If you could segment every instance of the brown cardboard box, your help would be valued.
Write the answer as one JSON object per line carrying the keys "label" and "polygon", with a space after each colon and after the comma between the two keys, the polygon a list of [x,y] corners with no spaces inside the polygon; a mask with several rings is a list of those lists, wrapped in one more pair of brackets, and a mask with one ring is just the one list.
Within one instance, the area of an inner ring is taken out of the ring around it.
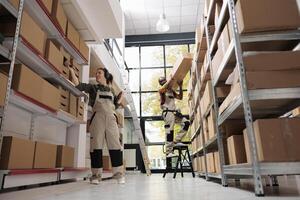
{"label": "brown cardboard box", "polygon": [[58,89],[49,83],[45,80],[43,80],[41,93],[41,97],[40,102],[52,109],[56,111],[60,108],[59,107],[60,94]]}
{"label": "brown cardboard box", "polygon": [[65,34],[66,34],[67,26],[67,18],[63,8],[61,4],[61,1],[59,0],[53,0],[52,9],[52,17],[57,20],[58,23],[62,32]]}
{"label": "brown cardboard box", "polygon": [[197,172],[198,170],[198,157],[197,157],[193,159],[192,162],[194,171]]}
{"label": "brown cardboard box", "polygon": [[46,43],[45,58],[52,64],[55,69],[61,73],[64,65],[63,61],[64,61],[63,55],[61,53],[59,48],[57,48],[51,40],[47,40]]}
{"label": "brown cardboard box", "polygon": [[215,152],[213,153],[214,157],[214,161],[215,165],[216,173],[219,174],[221,173],[221,169],[220,160],[219,152]]}
{"label": "brown cardboard box", "polygon": [[60,48],[61,53],[63,56],[64,57],[64,61],[63,62],[65,67],[69,67],[69,66],[71,63],[71,58],[70,54],[66,51],[65,51],[63,47]]}
{"label": "brown cardboard box", "polygon": [[177,82],[177,81],[181,81],[185,78],[186,74],[190,71],[192,65],[193,55],[194,54],[188,53],[179,57],[174,65],[173,69],[172,70],[172,76],[171,80],[168,81],[168,85],[172,86],[174,88],[178,87]]}
{"label": "brown cardboard box", "polygon": [[230,86],[218,86],[220,87],[216,87],[216,96],[219,98],[223,98],[227,97],[227,96],[230,92]]}
{"label": "brown cardboard box", "polygon": [[103,170],[111,170],[112,168],[110,157],[111,156],[103,156]]}
{"label": "brown cardboard box", "polygon": [[77,110],[78,104],[77,106],[78,101],[76,97],[72,94],[70,94],[70,100],[69,107],[70,105],[69,110],[70,114],[71,114],[76,117],[77,117]]}
{"label": "brown cardboard box", "polygon": [[[300,119],[284,118],[278,119],[267,119],[257,120],[253,123],[258,155],[258,160],[262,162],[279,162],[300,161],[300,149],[298,143],[300,138],[299,134],[300,126]],[[247,162],[251,164],[251,157],[249,144],[247,135],[247,131],[245,128],[244,133],[244,138],[247,158]]]}
{"label": "brown cardboard box", "polygon": [[244,65],[246,69],[246,71],[271,71],[292,70],[300,70],[300,51],[280,51],[276,52],[258,52],[260,53],[254,52],[253,53],[249,52],[244,54]]}
{"label": "brown cardboard box", "polygon": [[32,141],[15,137],[9,136],[7,136],[3,137],[2,151],[2,155],[0,159],[0,169],[4,170],[11,169],[31,169],[33,164],[34,154],[35,143]]}
{"label": "brown cardboard box", "polygon": [[49,13],[50,15],[52,12],[52,8],[53,0],[40,0],[44,3],[43,4]]}
{"label": "brown cardboard box", "polygon": [[74,165],[74,148],[68,146],[62,145],[58,145],[57,148],[56,165],[56,167],[60,167],[59,168],[63,167],[68,168],[72,168]]}
{"label": "brown cardboard box", "polygon": [[226,120],[222,126],[222,127],[224,131],[224,137],[227,138],[233,135],[238,135],[245,129],[246,125],[245,126],[245,122],[242,118],[242,120]]}
{"label": "brown cardboard box", "polygon": [[69,112],[70,95],[70,92],[69,92],[63,88],[61,87],[59,87],[60,95],[59,101],[60,103],[60,109],[66,111],[64,112]]}
{"label": "brown cardboard box", "polygon": [[204,156],[201,156],[201,163],[202,171],[205,172],[206,171],[205,158]]}
{"label": "brown cardboard box", "polygon": [[208,123],[206,118],[203,118],[202,121],[203,128],[204,134],[204,142],[206,142],[210,139],[209,138]]}
{"label": "brown cardboard box", "polygon": [[218,48],[218,49],[212,60],[212,64],[211,62],[212,66],[212,76],[215,76],[222,61],[224,56],[223,50],[222,48]]}
{"label": "brown cardboard box", "polygon": [[12,6],[17,9],[19,8],[19,2],[21,1],[17,0],[10,0],[8,1],[12,4],[10,5],[14,5]]}
{"label": "brown cardboard box", "polygon": [[300,26],[300,17],[298,8],[296,0],[254,0],[248,1],[250,0],[238,0],[236,6],[236,12],[238,25],[240,33],[245,33],[263,31],[279,30],[296,29]]}
{"label": "brown cardboard box", "polygon": [[83,120],[84,112],[84,102],[83,102],[79,99],[78,98],[78,103],[77,114],[77,118],[81,120]]}
{"label": "brown cardboard box", "polygon": [[24,65],[15,65],[12,83],[12,88],[17,91],[35,100],[40,101],[42,97],[41,90],[42,92],[43,86],[43,79],[27,67]]}
{"label": "brown cardboard box", "polygon": [[22,22],[20,31],[20,35],[28,42],[37,50],[39,54],[43,56],[44,54],[45,47],[46,35],[39,25],[28,15],[26,11],[23,11]]}
{"label": "brown cardboard box", "polygon": [[233,165],[241,163],[246,163],[247,161],[246,157],[245,148],[244,142],[243,135],[233,135],[227,139],[228,152],[229,156],[229,162],[232,166]]}
{"label": "brown cardboard box", "polygon": [[216,134],[215,123],[216,123],[214,110],[212,109],[210,113],[207,118],[208,125],[208,129],[209,139],[212,139]]}
{"label": "brown cardboard box", "polygon": [[292,116],[295,117],[300,117],[300,107],[297,108],[292,111]]}
{"label": "brown cardboard box", "polygon": [[7,77],[4,73],[0,72],[0,108],[2,105],[3,107],[5,103],[6,91],[7,91],[8,75]]}
{"label": "brown cardboard box", "polygon": [[225,53],[226,53],[230,43],[230,38],[229,34],[228,25],[225,25],[225,26],[218,41],[218,49],[221,49],[223,51],[223,55],[225,55]]}
{"label": "brown cardboard box", "polygon": [[68,80],[70,80],[70,71],[68,67],[64,67],[63,65],[62,71],[62,75]]}
{"label": "brown cardboard box", "polygon": [[204,24],[203,26],[202,22],[200,26],[196,28],[195,35],[195,39],[196,49],[195,54],[197,51],[197,53],[202,50],[202,53],[203,51],[205,55],[205,51],[203,50],[207,50],[207,41],[205,35]]}
{"label": "brown cardboard box", "polygon": [[56,145],[40,142],[36,141],[38,142],[35,142],[35,150],[34,157],[33,168],[37,169],[38,168],[55,168],[56,166],[56,161],[57,147]]}
{"label": "brown cardboard box", "polygon": [[207,81],[204,93],[203,92],[203,96],[201,100],[203,99],[203,107],[201,109],[202,114],[203,114],[208,110],[209,106],[212,102],[212,85],[211,81]]}
{"label": "brown cardboard box", "polygon": [[222,114],[231,103],[240,96],[240,87],[239,83],[232,85],[231,91],[230,92],[223,102],[219,108],[219,114]]}
{"label": "brown cardboard box", "polygon": [[89,49],[85,42],[82,38],[80,38],[79,49],[81,53],[85,58],[87,61],[89,58]]}
{"label": "brown cardboard box", "polygon": [[67,37],[77,49],[79,49],[80,37],[79,33],[78,32],[75,28],[71,23],[72,22],[68,21],[67,26]]}
{"label": "brown cardboard box", "polygon": [[214,158],[214,153],[208,153],[207,156],[207,166],[208,164],[207,169],[208,167],[207,171],[211,173],[215,173],[216,171],[215,163]]}

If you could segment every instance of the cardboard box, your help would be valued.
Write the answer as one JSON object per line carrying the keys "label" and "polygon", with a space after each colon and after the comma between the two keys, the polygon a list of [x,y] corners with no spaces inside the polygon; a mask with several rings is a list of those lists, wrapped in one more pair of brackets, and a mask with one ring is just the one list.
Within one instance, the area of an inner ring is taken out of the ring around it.
{"label": "cardboard box", "polygon": [[292,116],[295,117],[300,117],[300,107],[297,108],[292,111]]}
{"label": "cardboard box", "polygon": [[220,159],[219,152],[214,152],[213,154],[214,158],[215,170],[217,174],[220,174],[221,172],[221,168]]}
{"label": "cardboard box", "polygon": [[49,83],[45,80],[43,80],[41,93],[41,97],[40,102],[43,104],[56,111],[59,109],[59,104],[60,94],[58,89]]}
{"label": "cardboard box", "polygon": [[172,75],[171,78],[166,85],[169,85],[174,88],[178,87],[177,82],[178,81],[182,81],[190,70],[192,65],[193,55],[194,54],[188,53],[185,54],[180,56],[177,60],[173,67],[172,71]]}
{"label": "cardboard box", "polygon": [[210,113],[207,118],[208,126],[208,133],[209,137],[207,138],[212,139],[216,134],[215,123],[216,123],[214,110],[212,109],[210,112]]}
{"label": "cardboard box", "polygon": [[232,165],[243,163],[245,163],[247,162],[245,148],[244,142],[243,135],[233,135],[227,139],[228,152],[229,156],[229,163]]}
{"label": "cardboard box", "polygon": [[35,150],[34,157],[33,168],[37,169],[40,168],[55,168],[56,166],[56,160],[57,150],[57,146],[53,144],[43,143],[45,142],[37,142],[39,141],[35,142]]}
{"label": "cardboard box", "polygon": [[205,158],[204,156],[201,156],[200,160],[201,158],[201,164],[202,172],[205,172],[206,171]]}
{"label": "cardboard box", "polygon": [[67,18],[63,8],[60,0],[53,0],[52,9],[52,17],[57,20],[58,23],[60,27],[59,27],[61,31],[65,34],[66,34],[67,28]]}
{"label": "cardboard box", "polygon": [[20,35],[28,42],[37,50],[39,54],[43,56],[44,54],[46,38],[47,37],[46,35],[39,25],[28,15],[26,11],[23,11],[22,21],[20,31]]}
{"label": "cardboard box", "polygon": [[71,56],[70,55],[67,51],[66,52],[62,46],[60,49],[62,56],[63,54],[64,61],[63,62],[65,67],[68,68],[70,66],[71,62]]}
{"label": "cardboard box", "polygon": [[203,128],[204,134],[204,140],[205,144],[209,139],[209,136],[208,123],[206,118],[203,118],[202,121]]}
{"label": "cardboard box", "polygon": [[45,57],[52,65],[55,69],[61,73],[64,65],[63,61],[64,61],[63,55],[61,53],[60,49],[56,47],[52,41],[51,40],[47,40],[46,43]]}
{"label": "cardboard box", "polygon": [[63,88],[61,87],[59,87],[60,96],[59,100],[60,104],[60,109],[66,111],[64,112],[69,112],[70,95],[70,92],[69,92]]}
{"label": "cardboard box", "polygon": [[9,2],[14,8],[18,9],[19,7],[19,2],[21,1],[17,0],[9,0]]}
{"label": "cardboard box", "polygon": [[75,28],[71,23],[72,22],[68,21],[67,26],[67,37],[78,50],[79,48],[80,40],[80,36],[78,32]]}
{"label": "cardboard box", "polygon": [[27,67],[24,65],[15,65],[12,83],[12,88],[17,91],[37,101],[41,101],[42,96],[41,92],[43,88],[43,79]]}
{"label": "cardboard box", "polygon": [[87,61],[88,59],[89,61],[89,48],[86,44],[84,40],[81,38],[80,37],[79,49],[81,53]]}
{"label": "cardboard box", "polygon": [[300,17],[297,2],[296,0],[250,0],[238,0],[236,5],[236,9],[237,21],[240,33],[246,33],[264,31],[280,30],[297,29],[300,25]]}
{"label": "cardboard box", "polygon": [[62,145],[58,145],[57,148],[56,165],[56,167],[61,168],[61,167],[70,168],[74,167],[74,148],[68,146]]}
{"label": "cardboard box", "polygon": [[214,158],[214,153],[209,153],[205,156],[207,156],[207,171],[211,173],[215,173],[216,171],[215,163]]}
{"label": "cardboard box", "polygon": [[84,114],[84,102],[83,102],[79,99],[78,98],[78,103],[77,114],[77,118],[81,120],[83,120]]}
{"label": "cardboard box", "polygon": [[229,86],[219,86],[217,87],[216,88],[216,96],[219,98],[223,98],[227,97],[230,92],[231,87]]}
{"label": "cardboard box", "polygon": [[49,13],[50,15],[52,12],[52,8],[53,0],[41,0],[43,4]]}
{"label": "cardboard box", "polygon": [[227,26],[226,24],[222,32],[218,41],[218,49],[221,49],[223,53],[224,56],[225,54],[226,53],[230,43],[230,37],[228,28],[228,24]]}
{"label": "cardboard box", "polygon": [[244,59],[244,63],[246,71],[274,71],[295,70],[300,70],[300,51],[278,51],[276,52],[251,52],[245,53],[243,57]]}
{"label": "cardboard box", "polygon": [[0,107],[3,106],[4,106],[5,102],[7,87],[8,79],[8,75],[7,77],[4,73],[0,72]]}
{"label": "cardboard box", "polygon": [[212,59],[211,68],[212,66],[212,73],[211,71],[213,78],[217,72],[220,65],[223,59],[224,55],[223,50],[222,48],[218,48],[217,51]]}
{"label": "cardboard box", "polygon": [[32,141],[15,137],[9,136],[4,136],[3,138],[2,151],[2,155],[0,158],[0,168],[1,170],[14,169],[31,169],[33,164],[35,143]]}
{"label": "cardboard box", "polygon": [[111,170],[112,168],[110,157],[111,156],[103,156],[103,170]]}
{"label": "cardboard box", "polygon": [[245,128],[246,127],[244,119],[240,120],[226,120],[222,126],[224,137],[227,138],[233,135],[239,135]]}
{"label": "cardboard box", "polygon": [[76,117],[77,117],[77,113],[78,105],[77,106],[78,101],[76,97],[72,94],[70,94],[70,98],[69,109],[70,114],[71,114]]}
{"label": "cardboard box", "polygon": [[195,35],[195,39],[196,49],[195,53],[198,53],[200,51],[204,52],[205,55],[204,49],[205,50],[207,50],[207,40],[205,36],[205,31],[203,23],[202,22],[200,26],[196,28]]}
{"label": "cardboard box", "polygon": [[208,109],[212,102],[212,85],[211,81],[207,81],[205,89],[201,101],[203,101],[203,106],[202,104],[201,111],[203,115]]}
{"label": "cardboard box", "polygon": [[230,104],[234,102],[240,95],[240,87],[239,83],[232,85],[231,91],[230,92],[223,102],[219,108],[219,115],[223,113],[226,109],[226,108],[230,106]]}
{"label": "cardboard box", "polygon": [[[300,161],[300,149],[298,143],[300,137],[299,133],[300,127],[300,119],[292,118],[281,118],[279,119],[265,119],[257,120],[253,123],[255,136],[257,147],[258,160],[261,162],[287,162]],[[249,144],[247,135],[247,131],[245,128],[244,133],[244,139],[247,158],[247,163],[252,163]]]}

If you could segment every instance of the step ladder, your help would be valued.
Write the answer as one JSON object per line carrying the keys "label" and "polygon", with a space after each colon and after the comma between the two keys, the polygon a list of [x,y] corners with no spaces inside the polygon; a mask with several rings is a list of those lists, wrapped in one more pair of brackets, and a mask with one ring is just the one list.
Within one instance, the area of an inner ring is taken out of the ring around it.
{"label": "step ladder", "polygon": [[128,85],[125,85],[125,96],[127,100],[130,107],[131,114],[133,121],[134,127],[134,131],[138,139],[141,152],[144,164],[146,170],[146,174],[149,176],[150,174],[151,176],[150,163],[147,152],[144,139],[138,118],[134,103],[130,88],[129,87]]}

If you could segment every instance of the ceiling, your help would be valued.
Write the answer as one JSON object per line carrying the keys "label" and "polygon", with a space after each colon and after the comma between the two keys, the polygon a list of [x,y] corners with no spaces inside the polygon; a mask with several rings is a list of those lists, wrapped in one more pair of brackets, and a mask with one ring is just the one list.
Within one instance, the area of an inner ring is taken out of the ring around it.
{"label": "ceiling", "polygon": [[154,29],[159,18],[159,15],[165,12],[166,17],[170,25],[170,29],[167,33],[171,33],[194,32],[198,24],[199,26],[204,9],[204,0],[121,0],[121,5],[123,10],[125,14],[125,35],[136,35],[157,34],[161,34]]}

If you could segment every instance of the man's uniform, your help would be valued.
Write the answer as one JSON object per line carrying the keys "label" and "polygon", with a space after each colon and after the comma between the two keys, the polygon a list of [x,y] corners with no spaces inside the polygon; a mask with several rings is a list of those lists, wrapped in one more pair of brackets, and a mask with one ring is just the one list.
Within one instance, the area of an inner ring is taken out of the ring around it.
{"label": "man's uniform", "polygon": [[[161,108],[163,111],[162,113],[165,124],[166,142],[165,147],[166,145],[166,153],[167,155],[171,153],[172,153],[174,145],[182,140],[183,138],[187,133],[190,124],[188,119],[184,117],[183,116],[180,112],[180,111],[176,109],[174,91],[172,90],[166,90],[166,92],[160,92],[161,98]],[[175,124],[179,124],[181,125],[181,129],[177,134],[174,143],[174,128]]]}
{"label": "man's uniform", "polygon": [[98,176],[100,179],[101,177],[103,167],[102,152],[104,145],[105,140],[106,140],[110,155],[111,159],[113,174],[117,176],[123,176],[123,168],[122,147],[119,139],[120,137],[115,115],[114,116],[115,109],[114,100],[115,96],[111,88],[106,86],[80,83],[77,87],[79,90],[84,91],[90,94],[90,100],[89,104],[93,106],[93,114],[90,122],[91,144],[90,154],[91,156],[91,164],[93,176]]}

